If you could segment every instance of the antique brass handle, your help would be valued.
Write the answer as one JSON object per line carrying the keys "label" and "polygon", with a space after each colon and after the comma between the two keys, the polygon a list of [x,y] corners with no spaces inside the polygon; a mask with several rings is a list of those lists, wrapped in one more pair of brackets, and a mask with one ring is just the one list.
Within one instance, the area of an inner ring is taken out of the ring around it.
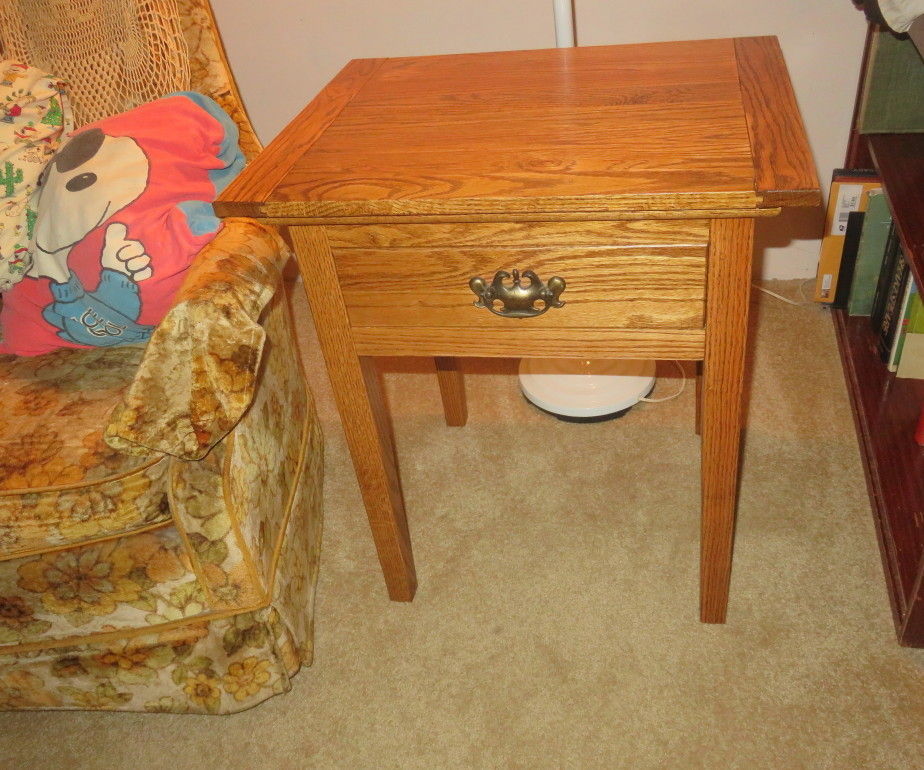
{"label": "antique brass handle", "polygon": [[[473,303],[475,307],[483,307],[500,316],[516,318],[531,317],[541,315],[552,307],[559,308],[566,304],[558,299],[565,288],[565,280],[555,275],[545,285],[534,272],[529,270],[523,272],[522,277],[529,280],[529,285],[522,284],[520,270],[514,269],[511,274],[505,271],[498,271],[489,285],[482,277],[472,277],[469,282],[469,286],[479,299]],[[495,309],[494,304],[497,300],[502,303],[502,309]],[[505,284],[506,280],[512,278],[512,285]],[[544,303],[542,307],[536,308],[536,302]]]}

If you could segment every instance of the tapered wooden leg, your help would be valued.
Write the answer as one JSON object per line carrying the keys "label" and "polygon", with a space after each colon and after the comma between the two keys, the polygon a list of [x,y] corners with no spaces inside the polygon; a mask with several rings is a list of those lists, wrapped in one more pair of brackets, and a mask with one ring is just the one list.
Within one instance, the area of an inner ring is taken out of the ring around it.
{"label": "tapered wooden leg", "polygon": [[695,388],[695,433],[700,436],[702,432],[702,394],[703,376],[702,378],[703,366],[702,361],[696,361]]}
{"label": "tapered wooden leg", "polygon": [[435,362],[446,425],[460,427],[465,425],[467,421],[467,408],[463,376],[458,367],[457,359],[450,357],[436,357]]}
{"label": "tapered wooden leg", "polygon": [[397,601],[410,601],[414,595],[417,583],[403,498],[397,468],[389,417],[384,403],[379,376],[372,359],[356,355],[346,312],[326,235],[322,227],[296,226],[289,228],[289,237],[294,247],[350,451],[390,598]]}
{"label": "tapered wooden leg", "polygon": [[712,221],[708,265],[708,294],[706,316],[706,335],[702,401],[702,500],[700,586],[700,613],[702,622],[720,623],[725,621],[729,588],[736,509],[742,416],[741,412],[753,243],[753,219],[718,219]]}

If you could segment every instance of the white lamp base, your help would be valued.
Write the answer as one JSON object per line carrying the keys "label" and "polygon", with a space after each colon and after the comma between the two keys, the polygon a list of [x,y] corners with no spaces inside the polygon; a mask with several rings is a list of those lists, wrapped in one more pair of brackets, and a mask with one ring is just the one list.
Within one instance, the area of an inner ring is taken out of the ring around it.
{"label": "white lamp base", "polygon": [[649,360],[620,360],[600,361],[557,359],[522,359],[519,368],[519,380],[521,391],[528,400],[541,409],[566,421],[598,421],[621,416],[642,398],[648,395],[654,387],[656,363]]}

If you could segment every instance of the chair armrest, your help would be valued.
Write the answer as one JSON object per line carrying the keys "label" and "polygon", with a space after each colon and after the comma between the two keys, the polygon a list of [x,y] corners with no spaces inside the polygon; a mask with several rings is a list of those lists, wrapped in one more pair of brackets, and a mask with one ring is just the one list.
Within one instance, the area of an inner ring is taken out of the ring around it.
{"label": "chair armrest", "polygon": [[279,235],[273,230],[246,218],[227,219],[217,236],[197,255],[167,315],[152,335],[133,381],[111,416],[104,439],[112,447],[131,454],[164,453],[188,460],[201,458],[234,427],[253,399],[266,334],[259,322],[262,311],[280,285],[282,271],[291,254]]}

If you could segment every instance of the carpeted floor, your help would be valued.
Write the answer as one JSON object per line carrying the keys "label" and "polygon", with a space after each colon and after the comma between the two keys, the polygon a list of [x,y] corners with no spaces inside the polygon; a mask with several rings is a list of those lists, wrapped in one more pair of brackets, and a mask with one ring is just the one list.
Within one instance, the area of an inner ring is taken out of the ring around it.
{"label": "carpeted floor", "polygon": [[[708,627],[697,622],[698,457],[692,385],[673,402],[640,405],[619,421],[588,425],[562,424],[528,407],[518,393],[512,361],[472,361],[466,370],[470,417],[465,429],[444,426],[433,367],[426,361],[384,361],[421,588],[409,606],[388,602],[307,309],[300,294],[296,301],[312,383],[321,408],[327,436],[326,529],[318,598],[316,663],[296,676],[294,690],[241,715],[221,717],[84,713],[0,713],[0,765],[4,768],[383,768],[512,767],[641,768],[924,768],[924,650],[903,649],[896,644],[853,427],[829,316],[813,305],[794,307],[759,294],[755,314],[756,339],[728,624]],[[677,390],[676,368],[664,363],[655,397]],[[772,287],[796,297],[797,282]]]}

